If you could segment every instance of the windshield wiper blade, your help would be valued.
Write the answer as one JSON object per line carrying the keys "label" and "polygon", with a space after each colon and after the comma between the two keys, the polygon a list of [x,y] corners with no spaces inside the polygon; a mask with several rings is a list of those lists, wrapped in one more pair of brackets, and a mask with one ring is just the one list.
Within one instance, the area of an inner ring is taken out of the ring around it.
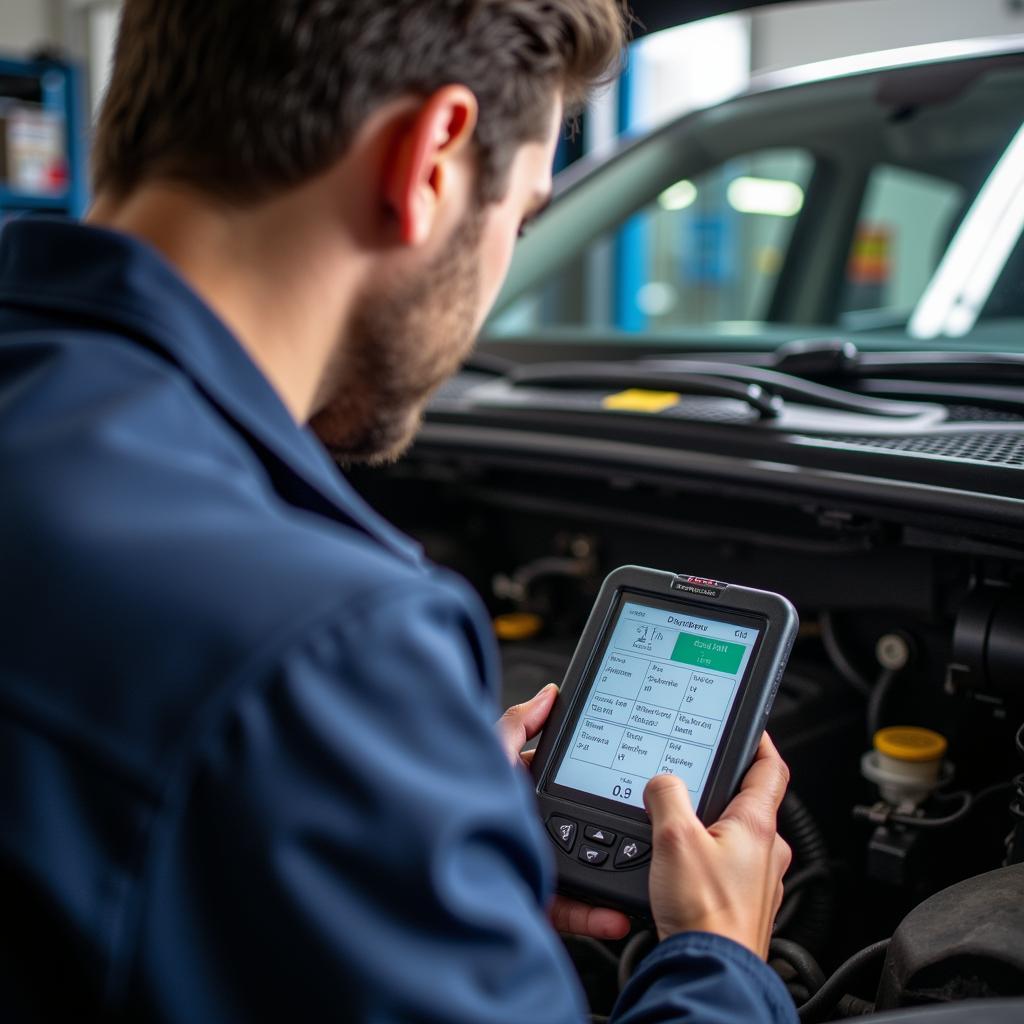
{"label": "windshield wiper blade", "polygon": [[464,360],[460,367],[460,371],[474,372],[503,377],[511,373],[519,364],[508,358],[475,350]]}
{"label": "windshield wiper blade", "polygon": [[[526,383],[538,386],[567,386],[582,387],[600,385],[624,388],[632,387],[676,390],[685,393],[741,398],[756,408],[762,418],[774,418],[781,413],[784,401],[791,400],[802,404],[862,415],[912,419],[921,415],[922,405],[917,403],[866,397],[767,369],[740,364],[685,358],[667,359],[652,358],[629,362],[533,364],[513,371],[507,378],[515,384]],[[752,386],[760,390],[748,394],[745,389]],[[731,384],[733,389],[721,390]]]}
{"label": "windshield wiper blade", "polygon": [[[747,402],[764,419],[779,417],[785,401],[852,414],[909,420],[920,416],[926,407],[941,408],[951,400],[1016,406],[1024,405],[1024,394],[1013,394],[1013,384],[1024,383],[1024,353],[902,352],[860,353],[852,342],[837,338],[788,343],[777,349],[768,366],[683,355],[597,362],[559,362],[509,366],[504,378],[514,386],[641,388],[677,391],[684,394],[729,397]],[[968,394],[970,382],[1000,384],[999,395]],[[846,382],[857,389],[851,392],[821,381]],[[900,390],[897,381],[919,382],[919,386]],[[925,387],[928,381],[960,387]],[[902,399],[882,397],[889,393],[902,395]]]}
{"label": "windshield wiper blade", "polygon": [[869,394],[902,396],[903,400],[919,400],[943,404],[952,401],[964,403],[974,403],[1014,407],[1019,410],[1024,403],[1024,388],[1019,384],[1004,385],[981,383],[962,383],[954,381],[912,379],[904,377],[882,378],[863,378],[858,387]]}
{"label": "windshield wiper blade", "polygon": [[685,371],[705,375],[710,375],[759,384],[785,400],[811,406],[862,415],[911,419],[921,415],[922,406],[918,403],[867,397],[773,370],[739,364],[685,359],[648,359],[637,365],[667,371]]}
{"label": "windshield wiper blade", "polygon": [[785,343],[775,350],[768,365],[776,371],[815,381],[862,380],[881,376],[921,381],[988,382],[999,384],[1018,381],[1024,383],[1024,353],[956,352],[943,350],[915,352],[861,352],[851,340],[838,338],[802,339]]}
{"label": "windshield wiper blade", "polygon": [[851,376],[860,378],[880,376],[963,383],[970,381],[1003,384],[1010,382],[1024,382],[1024,353],[938,352],[907,352],[861,353],[856,365],[845,371]]}
{"label": "windshield wiper blade", "polygon": [[686,372],[678,369],[660,370],[649,368],[639,362],[621,363],[591,363],[580,362],[535,364],[517,368],[507,378],[515,385],[574,388],[607,387],[618,389],[636,388],[641,389],[670,390],[684,394],[726,398],[745,402],[763,419],[773,419],[782,412],[783,398],[757,382],[714,375]]}

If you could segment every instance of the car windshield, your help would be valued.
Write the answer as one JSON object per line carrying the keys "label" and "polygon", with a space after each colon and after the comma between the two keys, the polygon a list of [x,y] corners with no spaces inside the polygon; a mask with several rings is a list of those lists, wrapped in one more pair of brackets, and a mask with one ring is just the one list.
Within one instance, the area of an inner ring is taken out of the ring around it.
{"label": "car windshield", "polygon": [[744,95],[697,111],[636,141],[624,151],[596,166],[569,168],[551,210],[524,242],[486,335],[503,340],[548,338],[665,344],[673,348],[770,347],[788,339],[838,333],[865,348],[952,348],[1008,351],[1024,349],[1024,130],[1024,55],[1004,39],[1000,52],[972,53],[808,80],[769,76]]}

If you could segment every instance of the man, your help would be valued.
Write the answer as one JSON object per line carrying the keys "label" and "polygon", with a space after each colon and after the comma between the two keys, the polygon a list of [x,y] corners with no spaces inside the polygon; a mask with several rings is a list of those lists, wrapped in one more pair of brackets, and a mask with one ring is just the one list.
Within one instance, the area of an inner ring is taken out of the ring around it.
{"label": "man", "polygon": [[[0,988],[5,1020],[569,1022],[584,1018],[583,1001],[552,925],[601,937],[623,936],[628,924],[618,913],[550,899],[552,866],[517,751],[544,723],[554,690],[506,714],[493,735],[496,653],[479,600],[359,501],[305,423],[345,461],[392,459],[410,442],[429,394],[464,358],[506,271],[517,232],[546,202],[562,113],[614,69],[624,42],[624,15],[614,0],[127,0],[110,85],[94,141],[96,202],[85,226],[33,220],[7,225],[0,241],[0,810]],[[656,778],[645,794],[655,833],[650,895],[661,939],[620,998],[617,1021],[794,1019],[784,988],[762,962],[789,852],[774,831],[786,771],[767,739],[739,797],[713,829],[699,825],[676,779]]]}

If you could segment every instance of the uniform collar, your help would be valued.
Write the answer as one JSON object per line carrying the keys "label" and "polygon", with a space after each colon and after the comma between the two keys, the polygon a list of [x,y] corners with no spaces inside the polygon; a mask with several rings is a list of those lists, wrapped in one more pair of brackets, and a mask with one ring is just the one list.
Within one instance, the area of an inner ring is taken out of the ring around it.
{"label": "uniform collar", "polygon": [[116,331],[135,343],[155,349],[179,367],[257,453],[277,486],[289,500],[359,528],[400,557],[421,563],[421,549],[371,509],[345,480],[313,433],[297,425],[280,398],[232,333],[153,247],[123,233],[56,219],[26,218],[9,223],[0,234],[0,304],[83,318]]}

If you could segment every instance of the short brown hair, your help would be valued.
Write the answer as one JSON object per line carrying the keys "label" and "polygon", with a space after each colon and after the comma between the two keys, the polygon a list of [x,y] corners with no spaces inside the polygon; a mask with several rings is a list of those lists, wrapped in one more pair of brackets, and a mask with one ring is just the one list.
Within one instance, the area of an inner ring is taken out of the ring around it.
{"label": "short brown hair", "polygon": [[592,88],[616,74],[629,28],[624,0],[126,0],[116,47],[111,80],[98,122],[93,151],[94,189],[122,197],[146,179],[175,179],[237,203],[256,201],[312,178],[342,156],[362,123],[378,104],[405,94],[428,95],[445,84],[462,83],[475,92],[481,108],[475,139],[480,158],[479,194],[487,202],[503,195],[510,160],[518,145],[544,137],[552,98],[560,90],[569,109],[581,102]]}

